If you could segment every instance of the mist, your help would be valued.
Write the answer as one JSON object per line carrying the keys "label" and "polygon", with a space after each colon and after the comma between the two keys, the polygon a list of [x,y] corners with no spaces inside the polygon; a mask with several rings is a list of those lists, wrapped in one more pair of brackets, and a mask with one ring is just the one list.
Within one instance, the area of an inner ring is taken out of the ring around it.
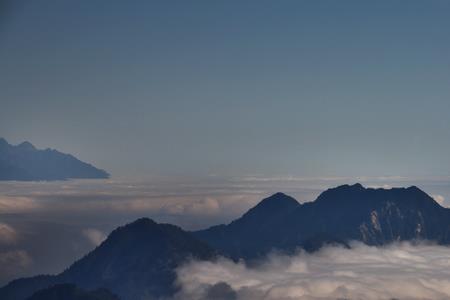
{"label": "mist", "polygon": [[301,251],[292,256],[273,254],[255,266],[249,267],[243,262],[234,262],[225,258],[221,258],[214,262],[202,262],[192,261],[177,270],[180,292],[177,296],[178,299],[230,299],[248,300],[265,299],[269,300],[298,299],[304,300],[353,299],[435,299],[450,299],[450,248],[421,242],[414,244],[404,242],[382,247],[375,247],[353,242],[350,249],[338,246],[328,246],[313,254]]}

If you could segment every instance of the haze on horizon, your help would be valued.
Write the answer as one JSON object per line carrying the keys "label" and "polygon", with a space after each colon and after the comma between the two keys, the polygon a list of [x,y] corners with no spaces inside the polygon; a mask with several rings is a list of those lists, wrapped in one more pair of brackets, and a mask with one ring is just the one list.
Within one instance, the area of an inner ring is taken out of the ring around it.
{"label": "haze on horizon", "polygon": [[0,134],[14,144],[27,140],[41,148],[50,147],[73,154],[110,172],[114,177],[187,176],[245,176],[255,174],[262,176],[288,175],[309,177],[328,176],[449,176],[450,122],[448,115],[450,108],[450,39],[450,1],[255,1],[197,2],[167,1],[137,1],[132,4],[122,1],[9,1],[2,5],[0,56],[2,60],[0,88],[1,92]]}

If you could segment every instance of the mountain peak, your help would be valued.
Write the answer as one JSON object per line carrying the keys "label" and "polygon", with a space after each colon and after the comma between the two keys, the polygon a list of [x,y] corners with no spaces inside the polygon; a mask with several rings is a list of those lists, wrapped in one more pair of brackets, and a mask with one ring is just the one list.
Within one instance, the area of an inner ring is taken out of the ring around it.
{"label": "mountain peak", "polygon": [[350,185],[351,184],[346,184],[338,186],[334,188],[328,189],[331,190],[346,190],[357,191],[366,190],[366,189],[363,185],[359,183],[357,183]]}
{"label": "mountain peak", "polygon": [[27,141],[25,141],[16,146],[20,149],[25,150],[29,151],[27,150],[36,150],[35,146],[29,142]]}
{"label": "mountain peak", "polygon": [[44,181],[73,179],[77,178],[82,179],[109,178],[109,174],[105,171],[97,168],[90,164],[82,161],[71,155],[60,152],[56,150],[43,150],[37,149],[34,145],[27,141],[21,143],[17,145],[11,145],[4,139],[0,137],[0,180],[37,181],[46,180]]}
{"label": "mountain peak", "polygon": [[254,209],[259,210],[270,210],[270,211],[288,208],[293,208],[298,206],[300,204],[294,198],[285,194],[281,192],[278,192],[264,199],[257,204],[252,210]]}
{"label": "mountain peak", "polygon": [[362,184],[358,183],[356,183],[350,186],[351,187],[357,189],[365,189]]}
{"label": "mountain peak", "polygon": [[395,187],[387,189],[381,188],[366,188],[358,183],[353,185],[343,185],[329,189],[319,195],[315,202],[323,205],[344,206],[344,205],[355,208],[357,206],[361,206],[380,205],[387,202],[396,203],[409,203],[406,205],[413,207],[424,206],[433,205],[435,204],[435,200],[415,185],[411,186],[407,188],[403,187]]}
{"label": "mountain peak", "polygon": [[75,283],[81,287],[97,288],[103,287],[108,289],[125,299],[142,299],[143,294],[147,295],[152,294],[157,298],[166,298],[176,290],[174,283],[175,274],[174,270],[189,258],[201,260],[213,259],[216,254],[214,250],[177,226],[168,224],[160,224],[148,218],[141,218],[114,230],[102,244],[80,260],[76,262],[63,273],[59,275],[62,281]]}
{"label": "mountain peak", "polygon": [[416,192],[425,193],[425,192],[421,190],[421,189],[414,185],[411,186],[406,189],[413,192]]}
{"label": "mountain peak", "polygon": [[356,183],[352,185],[347,184],[338,186],[333,188],[330,188],[320,194],[318,198],[314,201],[322,202],[323,201],[334,201],[338,199],[345,198],[346,198],[350,195],[356,195],[368,190],[359,183]]}
{"label": "mountain peak", "polygon": [[296,208],[300,205],[295,199],[283,193],[279,192],[266,198],[261,201],[254,207],[249,210],[239,219],[236,221],[252,222],[251,220],[261,219],[261,218],[266,220],[275,217],[280,214],[287,212]]}
{"label": "mountain peak", "polygon": [[[133,234],[136,238],[138,237],[142,238],[146,236],[151,235],[160,230],[165,224],[159,224],[147,217],[143,217],[138,219],[134,221],[119,227],[113,231],[111,233],[109,237],[113,239],[122,238],[127,235],[129,239]],[[177,226],[169,225],[175,227]]]}
{"label": "mountain peak", "polygon": [[157,223],[153,220],[147,217],[142,217],[126,225],[127,226],[136,226],[157,225]]}

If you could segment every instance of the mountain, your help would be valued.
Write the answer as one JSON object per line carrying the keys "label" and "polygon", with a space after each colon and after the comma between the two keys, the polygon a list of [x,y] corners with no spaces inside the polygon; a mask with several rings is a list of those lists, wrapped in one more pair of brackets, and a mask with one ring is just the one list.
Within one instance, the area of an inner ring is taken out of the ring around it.
{"label": "mountain", "polygon": [[272,236],[278,233],[273,231],[280,227],[280,221],[293,212],[301,206],[295,199],[282,193],[277,193],[264,199],[258,204],[247,212],[240,218],[232,222],[228,225],[222,225],[214,226],[208,229],[195,232],[193,234],[210,245],[236,259],[253,257],[263,255],[273,248],[273,241]]}
{"label": "mountain", "polygon": [[191,258],[199,260],[209,260],[216,257],[216,252],[211,248],[177,226],[166,224],[159,224],[147,218],[143,218],[114,230],[102,244],[57,276],[44,276],[15,280],[0,289],[0,300],[24,300],[36,291],[60,283],[72,283],[84,289],[91,289],[105,288],[116,294],[123,300],[146,300],[173,295],[177,290],[175,283],[176,275],[175,270],[180,264]]}
{"label": "mountain", "polygon": [[174,269],[189,258],[208,260],[215,257],[215,251],[211,248],[177,226],[166,224],[158,224],[146,217],[113,231],[105,242],[96,249],[80,260],[75,263],[59,276],[66,282],[73,282],[82,287],[88,288],[105,287],[116,293],[123,299],[146,299],[171,295],[177,289],[173,284],[176,277]]}
{"label": "mountain", "polygon": [[35,293],[30,297],[26,300],[120,300],[117,296],[105,289],[99,289],[91,291],[86,291],[77,287],[72,284],[59,284],[54,286],[40,290]]}
{"label": "mountain", "polygon": [[39,181],[62,180],[80,178],[109,178],[109,174],[103,170],[97,168],[87,163],[81,161],[69,154],[65,154],[52,149],[38,150],[30,142],[24,142],[15,146],[10,144],[4,139],[0,137],[0,180],[35,181]]}
{"label": "mountain", "polygon": [[186,232],[176,226],[167,224],[158,224],[147,218],[140,219],[114,230],[102,244],[59,275],[53,276],[41,276],[13,281],[0,290],[0,300],[24,300],[35,292],[57,284],[66,283],[74,284],[83,289],[91,290],[105,288],[116,294],[123,300],[139,300],[171,297],[177,290],[176,281],[176,268],[190,258],[202,260],[214,260],[220,254],[236,259],[244,259],[249,262],[261,257],[273,250],[288,252],[301,248],[314,252],[325,244],[336,243],[348,246],[350,240],[356,240],[371,245],[383,245],[396,241],[430,240],[442,244],[450,244],[450,210],[441,206],[418,187],[383,189],[365,188],[359,184],[341,186],[326,190],[314,201],[301,204],[291,197],[280,192],[264,199],[241,217],[227,225],[221,225],[194,232]]}
{"label": "mountain", "polygon": [[[340,186],[323,192],[315,201],[302,204],[295,203],[292,198],[282,194],[276,194],[264,200],[254,208],[250,210],[240,218],[227,225],[220,225],[192,233],[197,237],[219,250],[236,259],[241,258],[251,259],[261,256],[274,249],[285,251],[291,251],[300,247],[310,251],[316,250],[326,243],[337,243],[345,245],[351,240],[361,241],[370,245],[383,245],[394,241],[422,239],[432,240],[442,244],[450,244],[450,210],[442,207],[429,196],[417,187],[385,189],[364,188],[361,184]],[[274,203],[278,203],[278,209],[273,209]]]}

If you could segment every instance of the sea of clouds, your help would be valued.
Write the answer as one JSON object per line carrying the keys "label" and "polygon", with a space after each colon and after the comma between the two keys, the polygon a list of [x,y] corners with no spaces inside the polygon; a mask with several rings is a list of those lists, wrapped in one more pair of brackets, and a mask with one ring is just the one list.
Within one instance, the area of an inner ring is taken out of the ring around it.
{"label": "sea of clouds", "polygon": [[158,222],[175,224],[187,230],[194,230],[232,221],[266,197],[280,191],[295,197],[299,202],[312,201],[325,189],[346,183],[362,182],[365,186],[381,187],[417,185],[432,195],[439,202],[445,206],[450,198],[450,188],[448,178],[427,180],[396,177],[360,178],[307,178],[287,176],[279,177],[250,176],[244,177],[221,177],[212,175],[206,178],[157,178],[139,181],[135,180],[76,180],[49,182],[0,182],[0,287],[15,278],[40,274],[56,274],[100,244],[113,229],[141,217],[149,217]]}
{"label": "sea of clouds", "polygon": [[223,258],[213,262],[204,262],[192,261],[178,269],[178,282],[181,288],[178,299],[253,300],[261,299],[274,300],[294,300],[362,299],[366,300],[385,299],[431,299],[436,300],[450,299],[450,248],[426,243],[413,244],[409,243],[398,243],[383,247],[373,247],[354,242],[349,249],[337,246],[328,246],[315,253],[308,253],[300,251],[295,255],[291,256],[273,254],[256,266],[248,266],[242,262],[236,262]]}

